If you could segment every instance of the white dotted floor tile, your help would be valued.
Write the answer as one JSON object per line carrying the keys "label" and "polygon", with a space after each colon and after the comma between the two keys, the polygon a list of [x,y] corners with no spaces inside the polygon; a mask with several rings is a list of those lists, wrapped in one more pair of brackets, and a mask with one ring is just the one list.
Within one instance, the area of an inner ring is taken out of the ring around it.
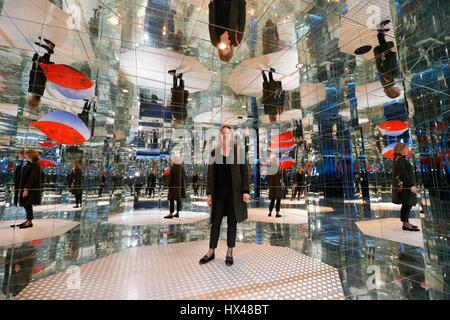
{"label": "white dotted floor tile", "polygon": [[156,225],[164,225],[187,224],[193,223],[204,220],[209,218],[209,213],[203,212],[181,211],[180,214],[180,218],[165,219],[164,216],[169,214],[169,210],[150,209],[152,210],[139,210],[123,213],[108,216],[108,222],[112,224],[126,225],[133,226]]}
{"label": "white dotted floor tile", "polygon": [[313,213],[311,214],[318,213],[331,213],[335,211],[334,208],[330,207],[317,205],[311,204],[307,206],[308,212]]}
{"label": "white dotted floor tile", "polygon": [[[38,213],[45,212],[43,213],[60,212],[58,211],[64,212],[68,212],[79,211],[82,209],[78,208],[72,208],[76,205],[74,204],[69,204],[65,203],[67,204],[53,204],[39,205],[33,206],[33,211],[34,213]],[[11,215],[15,215],[19,218],[25,217],[25,211],[22,207],[18,207],[12,206],[5,210],[5,214]]]}
{"label": "white dotted floor tile", "polygon": [[[390,202],[371,202],[370,205],[371,210],[375,210],[373,211],[380,210],[385,210],[396,211],[400,212],[401,206],[403,205],[399,204],[395,204]],[[416,205],[416,206],[411,209],[413,210],[420,210],[420,209],[419,205]]]}
{"label": "white dotted floor tile", "polygon": [[355,222],[355,223],[363,234],[374,237],[406,244],[423,248],[424,246],[421,221],[420,219],[409,219],[411,224],[416,225],[421,229],[421,231],[417,232],[406,231],[402,230],[402,223],[399,218],[382,218],[384,219],[379,219]]}
{"label": "white dotted floor tile", "polygon": [[278,218],[275,217],[276,213],[274,208],[271,217],[268,217],[269,209],[267,208],[248,208],[248,221],[255,222],[273,223],[288,224],[303,224],[308,223],[308,211],[301,209],[289,209],[281,208],[280,214],[283,216]]}
{"label": "white dotted floor tile", "polygon": [[64,234],[79,224],[78,222],[59,219],[34,219],[32,228],[23,229],[15,228],[11,228],[10,225],[24,222],[24,220],[14,220],[0,221],[0,246],[8,246],[13,244],[17,244],[34,240],[48,238]]}
{"label": "white dotted floor tile", "polygon": [[320,262],[289,248],[284,247],[243,243],[238,243],[235,249],[235,263],[232,267],[225,266],[226,242],[220,240],[216,255],[216,259],[204,265],[199,265],[198,261],[208,250],[208,241],[196,241],[168,245],[131,248],[80,266],[80,288],[68,286],[73,278],[72,274],[63,272],[29,284],[16,298],[20,300],[70,300],[74,299],[123,300],[139,299],[148,300],[166,300],[185,299],[189,300],[208,299],[262,300],[267,299],[273,300],[328,299],[344,299],[341,283],[337,269]]}
{"label": "white dotted floor tile", "polygon": [[193,205],[201,207],[208,207],[208,205],[206,201],[194,201],[190,203],[194,204]]}

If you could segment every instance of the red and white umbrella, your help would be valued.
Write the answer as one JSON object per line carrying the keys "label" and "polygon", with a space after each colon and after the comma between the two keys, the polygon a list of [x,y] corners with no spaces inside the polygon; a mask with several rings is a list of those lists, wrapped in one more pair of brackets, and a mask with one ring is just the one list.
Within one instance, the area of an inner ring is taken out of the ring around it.
{"label": "red and white umbrella", "polygon": [[[387,158],[392,159],[394,158],[393,152],[395,147],[398,143],[391,143],[382,150],[382,152],[383,156]],[[411,151],[413,150],[408,149],[408,152],[407,157],[411,156],[413,152]]]}
{"label": "red and white umbrella", "polygon": [[30,123],[30,126],[36,127],[50,139],[61,144],[74,145],[78,145],[83,143],[91,137],[90,131],[86,125],[75,115],[69,112],[58,110],[49,113],[36,122]]}
{"label": "red and white umbrella", "polygon": [[40,65],[44,71],[45,75],[47,79],[58,86],[65,88],[79,90],[86,90],[92,88],[94,85],[92,81],[82,73],[70,66],[62,64],[45,64],[41,63]]}
{"label": "red and white umbrella", "polygon": [[49,167],[58,165],[57,164],[56,161],[53,160],[45,157],[41,157],[39,161],[39,164],[41,168]]}
{"label": "red and white umbrella", "polygon": [[406,131],[408,130],[408,123],[403,121],[397,120],[390,120],[392,121],[387,121],[379,125],[378,128],[383,135],[391,136],[394,137],[398,136],[402,134]]}

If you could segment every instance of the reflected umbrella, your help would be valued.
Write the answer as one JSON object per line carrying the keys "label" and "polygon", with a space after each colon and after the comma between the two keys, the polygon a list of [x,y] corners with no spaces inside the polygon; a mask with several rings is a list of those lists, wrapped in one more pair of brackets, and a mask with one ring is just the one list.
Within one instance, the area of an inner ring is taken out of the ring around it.
{"label": "reflected umbrella", "polygon": [[40,65],[44,71],[47,80],[58,86],[69,89],[82,90],[86,90],[92,88],[94,85],[92,81],[82,73],[70,66],[62,64],[47,64],[41,63]]}
{"label": "reflected umbrella", "polygon": [[378,128],[383,135],[394,137],[398,136],[402,134],[408,130],[408,123],[403,121],[395,120],[390,120],[392,121],[387,121],[379,125]]}
{"label": "reflected umbrella", "polygon": [[49,158],[43,157],[41,157],[39,161],[39,164],[41,168],[56,166],[57,165],[56,161]]}
{"label": "reflected umbrella", "polygon": [[95,86],[93,86],[87,89],[82,90],[76,89],[66,88],[58,85],[54,83],[52,83],[52,85],[59,93],[65,97],[70,99],[77,100],[91,99],[95,94]]}
{"label": "reflected umbrella", "polygon": [[66,111],[55,111],[49,113],[36,122],[30,123],[30,126],[36,127],[50,139],[59,143],[62,144],[76,145],[81,144],[86,141],[91,137],[89,129],[78,117],[71,113]]}

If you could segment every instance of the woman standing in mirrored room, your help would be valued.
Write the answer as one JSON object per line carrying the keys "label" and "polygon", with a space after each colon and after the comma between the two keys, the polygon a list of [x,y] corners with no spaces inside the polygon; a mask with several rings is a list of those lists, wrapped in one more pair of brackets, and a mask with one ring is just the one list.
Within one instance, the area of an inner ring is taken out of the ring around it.
{"label": "woman standing in mirrored room", "polygon": [[206,189],[207,199],[207,203],[211,210],[210,224],[211,224],[209,251],[198,263],[204,264],[214,259],[217,246],[220,234],[220,229],[223,217],[227,215],[227,242],[228,250],[226,256],[225,262],[227,266],[231,266],[234,262],[233,257],[233,248],[235,247],[237,228],[237,223],[247,220],[248,215],[246,203],[250,201],[250,194],[248,168],[245,159],[245,153],[243,158],[240,149],[233,142],[232,129],[228,126],[222,126],[220,133],[219,146],[212,152],[210,161],[207,170],[207,185]]}
{"label": "woman standing in mirrored room", "polygon": [[398,143],[394,148],[394,158],[392,174],[392,202],[395,204],[400,204],[402,205],[400,213],[401,215],[401,220],[403,224],[402,229],[408,231],[420,231],[418,227],[410,223],[409,220],[410,212],[413,206],[417,205],[417,188],[415,187],[413,167],[406,158],[409,151],[407,144],[403,143]]}
{"label": "woman standing in mirrored room", "polygon": [[81,207],[82,203],[82,192],[83,194],[82,184],[83,176],[82,171],[82,167],[80,163],[76,162],[72,171],[69,175],[68,178],[68,184],[72,193],[75,197],[76,204],[73,208],[77,208]]}

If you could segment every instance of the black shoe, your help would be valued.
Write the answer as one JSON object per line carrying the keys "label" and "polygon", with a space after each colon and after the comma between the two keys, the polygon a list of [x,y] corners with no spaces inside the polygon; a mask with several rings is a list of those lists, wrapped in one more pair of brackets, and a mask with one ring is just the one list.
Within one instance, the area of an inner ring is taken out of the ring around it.
{"label": "black shoe", "polygon": [[390,31],[390,29],[389,28],[386,28],[382,29],[378,29],[376,30],[380,33],[385,33]]}
{"label": "black shoe", "polygon": [[270,68],[270,72],[274,73],[276,70],[274,68]]}
{"label": "black shoe", "polygon": [[72,208],[79,208],[79,206],[77,205]]}
{"label": "black shoe", "polygon": [[202,258],[200,259],[199,264],[201,265],[205,264],[210,261],[215,259],[215,253],[210,256],[206,255]]}
{"label": "black shoe", "polygon": [[172,219],[173,217],[172,213],[166,216],[163,217],[166,219]]}
{"label": "black shoe", "polygon": [[29,228],[33,227],[33,224],[31,223],[29,224],[24,224],[20,226],[19,225],[19,229],[22,229]]}
{"label": "black shoe", "polygon": [[278,218],[279,217],[283,217],[278,213],[276,213],[276,217]]}
{"label": "black shoe", "polygon": [[383,27],[387,25],[392,21],[388,19],[386,20],[385,20],[381,22],[380,23],[379,25],[380,29],[381,29],[385,28]]}
{"label": "black shoe", "polygon": [[402,226],[402,229],[406,231],[420,231],[420,229],[411,227],[408,227]]}
{"label": "black shoe", "polygon": [[47,50],[48,53],[53,54],[54,52],[54,50],[49,48],[47,45],[42,44],[38,42],[35,42],[35,44]]}
{"label": "black shoe", "polygon": [[418,228],[418,226],[412,225],[410,226],[413,228]]}
{"label": "black shoe", "polygon": [[[56,47],[55,43],[53,43],[53,42],[49,40],[44,38],[43,41],[44,39],[44,43],[45,41],[47,45],[52,45],[54,49],[55,46]],[[41,37],[37,37],[41,40],[43,39]]]}
{"label": "black shoe", "polygon": [[226,256],[225,264],[228,266],[229,266],[233,265],[234,261],[232,256]]}
{"label": "black shoe", "polygon": [[179,213],[178,212],[174,215],[172,216],[175,218],[179,218]]}
{"label": "black shoe", "polygon": [[27,222],[25,222],[15,225],[14,224],[10,225],[10,227],[15,228],[16,226],[19,227],[25,224]]}
{"label": "black shoe", "polygon": [[271,212],[269,212],[268,216],[271,217]]}

